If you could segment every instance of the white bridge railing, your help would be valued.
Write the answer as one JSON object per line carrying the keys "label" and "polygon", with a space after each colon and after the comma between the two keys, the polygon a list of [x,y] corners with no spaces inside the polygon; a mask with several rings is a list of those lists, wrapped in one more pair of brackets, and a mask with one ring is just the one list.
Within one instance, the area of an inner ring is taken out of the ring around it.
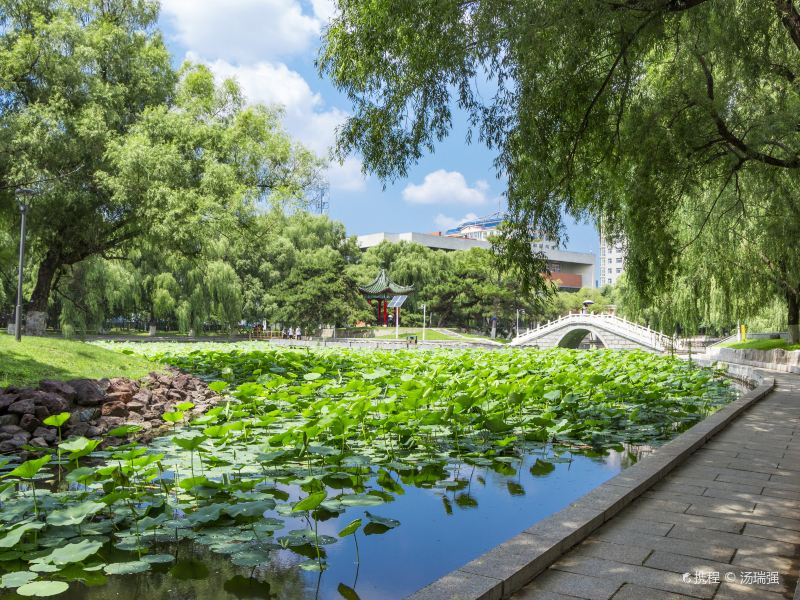
{"label": "white bridge railing", "polygon": [[677,340],[660,332],[632,322],[612,314],[602,313],[570,313],[533,329],[529,329],[512,340],[510,345],[522,345],[536,340],[550,333],[571,325],[592,325],[629,339],[644,346],[663,351],[677,349],[678,344]]}

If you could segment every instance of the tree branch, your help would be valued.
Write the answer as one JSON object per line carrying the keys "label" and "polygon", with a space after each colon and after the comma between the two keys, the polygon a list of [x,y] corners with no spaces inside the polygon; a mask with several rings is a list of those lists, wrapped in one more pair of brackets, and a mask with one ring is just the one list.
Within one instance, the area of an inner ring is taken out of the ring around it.
{"label": "tree branch", "polygon": [[728,146],[731,152],[743,161],[754,160],[773,166],[790,169],[800,168],[800,158],[796,154],[793,158],[785,160],[757,151],[747,144],[730,130],[724,120],[715,109],[713,105],[715,97],[713,76],[707,61],[702,55],[696,54],[697,58],[705,75],[707,96],[710,101],[708,109],[718,132]]}
{"label": "tree branch", "polygon": [[773,0],[782,23],[787,30],[795,45],[800,49],[800,15],[794,5],[794,0]]}

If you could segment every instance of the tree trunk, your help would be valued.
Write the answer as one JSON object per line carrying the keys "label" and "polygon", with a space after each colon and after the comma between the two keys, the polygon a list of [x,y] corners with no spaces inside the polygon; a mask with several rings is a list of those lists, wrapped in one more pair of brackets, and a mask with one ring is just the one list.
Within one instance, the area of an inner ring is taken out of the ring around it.
{"label": "tree trunk", "polygon": [[43,335],[46,329],[48,304],[54,278],[60,265],[57,251],[50,250],[40,264],[37,275],[35,287],[27,307],[25,318],[26,323],[25,330],[28,335]]}
{"label": "tree trunk", "polygon": [[788,289],[786,293],[788,324],[788,338],[790,344],[796,344],[800,343],[800,295]]}

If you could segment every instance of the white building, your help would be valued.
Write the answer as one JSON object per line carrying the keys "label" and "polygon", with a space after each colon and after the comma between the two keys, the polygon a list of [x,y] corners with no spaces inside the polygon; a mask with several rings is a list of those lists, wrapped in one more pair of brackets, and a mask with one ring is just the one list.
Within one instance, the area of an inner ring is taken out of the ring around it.
{"label": "white building", "polygon": [[599,284],[601,287],[607,285],[614,285],[625,270],[626,249],[624,239],[613,242],[607,239],[604,235],[601,226],[600,233],[600,275]]}

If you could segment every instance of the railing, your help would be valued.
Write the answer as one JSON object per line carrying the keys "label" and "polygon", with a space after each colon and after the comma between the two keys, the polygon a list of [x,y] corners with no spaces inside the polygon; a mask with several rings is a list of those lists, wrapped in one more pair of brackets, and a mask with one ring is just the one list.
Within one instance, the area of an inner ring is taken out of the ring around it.
{"label": "railing", "polygon": [[552,331],[559,329],[569,322],[586,322],[594,324],[601,322],[607,323],[606,328],[644,345],[664,350],[675,349],[679,344],[675,339],[662,333],[632,322],[618,316],[606,313],[571,313],[532,329],[530,329],[516,337],[511,343],[515,345],[543,336]]}

